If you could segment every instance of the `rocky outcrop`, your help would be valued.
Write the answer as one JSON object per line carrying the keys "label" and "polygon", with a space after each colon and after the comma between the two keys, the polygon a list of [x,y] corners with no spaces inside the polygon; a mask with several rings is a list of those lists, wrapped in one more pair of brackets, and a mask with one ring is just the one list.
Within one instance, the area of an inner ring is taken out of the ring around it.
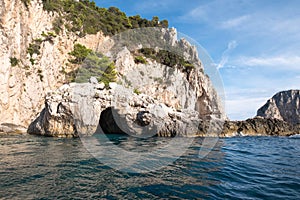
{"label": "rocky outcrop", "polygon": [[282,120],[273,118],[268,118],[256,117],[254,118],[248,119],[244,121],[227,121],[224,123],[224,127],[222,133],[219,135],[222,137],[243,136],[288,136],[292,135],[299,134],[300,132],[299,126],[292,125]]}
{"label": "rocky outcrop", "polygon": [[196,136],[198,132],[198,127],[201,122],[198,111],[191,112],[187,110],[178,111],[145,94],[138,95],[122,86],[115,84],[110,84],[110,89],[106,89],[94,80],[89,83],[73,83],[64,85],[54,92],[47,94],[45,103],[45,107],[38,118],[29,126],[28,133],[56,137],[74,137],[90,135],[97,133],[124,133],[140,137],[157,135],[160,136]]}
{"label": "rocky outcrop", "polygon": [[257,112],[257,116],[262,116],[260,117],[279,119],[292,124],[300,124],[300,90],[288,90],[290,91],[285,91],[275,94],[272,98],[268,100],[266,104],[260,108]]}
{"label": "rocky outcrop", "polygon": [[221,136],[225,137],[240,136],[288,136],[293,135],[300,134],[300,90],[290,90],[277,93],[272,98],[268,100],[266,104],[259,109],[255,118],[248,119],[244,121],[225,121],[224,126]]}

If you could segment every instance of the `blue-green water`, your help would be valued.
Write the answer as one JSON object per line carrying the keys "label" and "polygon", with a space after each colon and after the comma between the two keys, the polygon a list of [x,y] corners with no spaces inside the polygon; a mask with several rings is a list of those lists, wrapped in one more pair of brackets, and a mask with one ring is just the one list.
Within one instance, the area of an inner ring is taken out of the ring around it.
{"label": "blue-green water", "polygon": [[[198,158],[198,153],[203,139],[198,138],[184,155],[174,163],[159,170],[144,174],[131,174],[114,170],[106,166],[92,156],[83,146],[80,139],[59,139],[30,136],[0,136],[0,199],[158,199],[163,198],[172,199],[300,199],[300,139],[273,137],[251,137],[220,139],[210,153],[203,159]],[[147,140],[137,139],[126,140],[123,136],[113,136],[115,141],[120,140],[120,144],[133,142],[141,147],[146,146],[152,142],[168,142],[169,138],[151,138]]]}

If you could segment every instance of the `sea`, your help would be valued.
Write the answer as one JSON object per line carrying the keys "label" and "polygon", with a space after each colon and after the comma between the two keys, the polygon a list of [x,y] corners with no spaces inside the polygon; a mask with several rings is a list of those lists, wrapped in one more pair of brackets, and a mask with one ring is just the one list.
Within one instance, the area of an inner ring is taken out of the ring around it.
{"label": "sea", "polygon": [[[181,156],[174,160],[170,159],[168,164],[162,161],[168,160],[167,153],[162,157],[156,155],[152,157],[152,163],[162,163],[166,166],[160,166],[156,169],[152,166],[144,172],[136,172],[112,166],[103,159],[90,150],[82,139],[64,139],[41,137],[29,135],[1,135],[0,140],[0,199],[145,199],[268,199],[272,200],[277,199],[291,200],[300,199],[300,137],[243,137],[219,138],[209,147],[203,150],[203,145],[207,142],[206,138],[195,138]],[[154,151],[157,145],[164,146],[171,142],[173,138],[164,138],[154,137],[145,139],[122,135],[108,135],[107,137],[112,144],[127,151],[142,149],[141,152]],[[96,140],[100,140],[103,136],[94,136]]]}

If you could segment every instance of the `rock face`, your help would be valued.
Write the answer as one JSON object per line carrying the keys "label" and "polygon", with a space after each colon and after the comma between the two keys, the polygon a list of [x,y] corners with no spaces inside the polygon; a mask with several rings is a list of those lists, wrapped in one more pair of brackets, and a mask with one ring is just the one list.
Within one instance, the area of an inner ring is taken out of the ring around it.
{"label": "rock face", "polygon": [[[60,34],[50,40],[44,40],[43,33],[53,32],[52,22],[55,18],[56,14],[47,12],[43,10],[43,5],[41,0],[31,0],[28,6],[25,6],[24,1],[16,0],[0,0],[0,7],[0,79],[0,123],[10,123],[22,125],[27,127],[38,114],[43,107],[44,103],[44,97],[47,92],[54,90],[63,84],[65,80],[65,72],[69,70],[67,65],[69,57],[68,52],[72,51],[75,42],[80,43],[90,48],[95,49],[97,45],[96,41],[101,41],[106,38],[100,33],[93,35],[88,35],[84,38],[80,38],[75,34],[62,30]],[[34,64],[31,63],[29,54],[27,50],[30,44],[33,44],[35,39],[42,39],[40,47],[40,55],[34,53],[32,57]],[[17,66],[12,66],[10,59],[14,58],[18,60]]]}
{"label": "rock face", "polygon": [[168,137],[177,135],[180,136],[196,136],[198,132],[198,127],[201,122],[198,111],[192,112],[185,110],[179,112],[172,108],[147,95],[143,94],[138,95],[120,85],[115,85],[113,89],[105,89],[93,81],[93,83],[73,83],[61,86],[56,92],[48,93],[46,97],[45,107],[38,118],[29,126],[28,133],[56,137],[74,137],[90,135],[97,133],[125,133],[137,136],[151,136],[155,135]]}
{"label": "rock face", "polygon": [[[194,64],[196,68],[186,69],[166,66],[148,58],[146,64],[135,63],[135,56],[131,49],[124,46],[112,54],[113,43],[109,37],[105,37],[100,33],[93,35],[87,35],[81,38],[75,34],[62,29],[58,35],[53,36],[53,22],[58,14],[51,12],[47,12],[43,10],[42,0],[31,0],[26,7],[24,1],[14,0],[1,0],[0,5],[0,97],[0,124],[17,124],[23,127],[29,127],[28,132],[43,135],[61,137],[76,137],[80,134],[91,135],[100,122],[106,123],[103,116],[110,120],[109,109],[120,109],[112,104],[111,100],[100,101],[101,97],[97,97],[93,95],[103,95],[109,99],[114,90],[124,84],[125,79],[131,82],[130,86],[126,86],[131,92],[135,89],[140,95],[135,96],[131,94],[122,102],[133,109],[126,116],[127,124],[133,121],[141,126],[151,126],[157,130],[156,134],[163,136],[184,135],[196,135],[195,124],[199,125],[200,121],[206,122],[214,118],[224,119],[225,115],[217,94],[208,76],[204,74],[202,64],[198,57],[196,48],[183,39],[177,41],[177,33],[175,29],[161,29],[160,37],[170,46],[183,48],[183,57]],[[79,84],[63,85],[65,81],[65,74],[76,69],[69,62],[70,57],[68,53],[72,51],[75,43],[83,44],[88,48],[101,51],[115,62],[121,84],[111,83],[111,90],[105,90],[104,85],[93,80],[85,85]],[[37,42],[39,43],[38,52],[29,53],[29,48]],[[90,113],[85,115],[83,109],[88,109]],[[130,102],[136,102],[138,106],[131,106]],[[50,32],[52,36],[49,38],[44,35]],[[108,132],[117,132],[106,127]],[[148,47],[144,44],[140,44],[140,48]],[[143,38],[151,38],[146,34]],[[141,106],[138,102],[145,102]],[[8,130],[5,125],[3,129]],[[162,120],[165,124],[161,125]]]}
{"label": "rock face", "polygon": [[[145,63],[135,63],[135,55],[132,46],[123,46],[121,41],[110,40],[108,45],[104,42],[96,49],[107,49],[103,52],[116,63],[116,68],[119,74],[117,83],[109,83],[109,90],[103,88],[103,84],[99,84],[95,78],[90,78],[90,83],[80,84],[73,83],[62,87],[67,89],[66,93],[62,88],[47,95],[44,109],[36,120],[29,126],[28,133],[59,137],[77,137],[83,135],[91,135],[102,129],[102,132],[111,133],[124,133],[141,136],[145,135],[172,136],[195,136],[207,133],[213,120],[217,119],[221,121],[226,118],[219,98],[208,76],[204,74],[203,66],[197,55],[197,50],[184,39],[177,41],[175,29],[159,29],[156,33],[163,36],[162,42],[154,45],[163,43],[171,48],[176,47],[181,48],[184,58],[192,62],[194,67],[187,70],[177,66],[172,67],[161,64],[147,57]],[[85,72],[89,68],[80,70],[77,75]],[[133,46],[142,48],[145,43]],[[110,43],[117,43],[117,49]],[[133,43],[126,40],[127,45]],[[117,37],[119,40],[123,35]]]}
{"label": "rock face", "polygon": [[257,112],[257,116],[259,116],[267,118],[272,118],[279,119],[292,124],[300,124],[300,90],[288,90],[290,91],[285,91],[277,93],[272,98],[268,100],[266,104],[260,108]]}
{"label": "rock face", "polygon": [[279,119],[273,118],[269,118],[255,117],[255,118],[244,120],[246,121],[227,121],[225,122],[223,130],[220,136],[224,137],[241,136],[288,136],[296,134],[299,134],[300,132],[299,126],[295,126],[284,121]]}

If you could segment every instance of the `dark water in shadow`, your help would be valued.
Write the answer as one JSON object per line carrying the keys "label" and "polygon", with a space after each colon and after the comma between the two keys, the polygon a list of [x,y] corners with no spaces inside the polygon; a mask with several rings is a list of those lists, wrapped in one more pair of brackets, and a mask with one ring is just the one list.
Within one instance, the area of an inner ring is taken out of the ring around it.
{"label": "dark water in shadow", "polygon": [[[220,139],[210,153],[203,159],[198,158],[198,153],[203,139],[198,138],[184,155],[174,163],[157,171],[144,174],[131,174],[114,170],[106,166],[92,156],[83,146],[80,139],[59,139],[30,136],[0,136],[0,199],[158,199],[162,198],[185,199],[300,199],[300,139],[272,137],[234,138]],[[115,144],[132,147],[137,145],[144,149],[152,143],[161,143],[168,142],[169,138],[152,138],[145,140],[126,138],[114,134],[112,140]]]}

